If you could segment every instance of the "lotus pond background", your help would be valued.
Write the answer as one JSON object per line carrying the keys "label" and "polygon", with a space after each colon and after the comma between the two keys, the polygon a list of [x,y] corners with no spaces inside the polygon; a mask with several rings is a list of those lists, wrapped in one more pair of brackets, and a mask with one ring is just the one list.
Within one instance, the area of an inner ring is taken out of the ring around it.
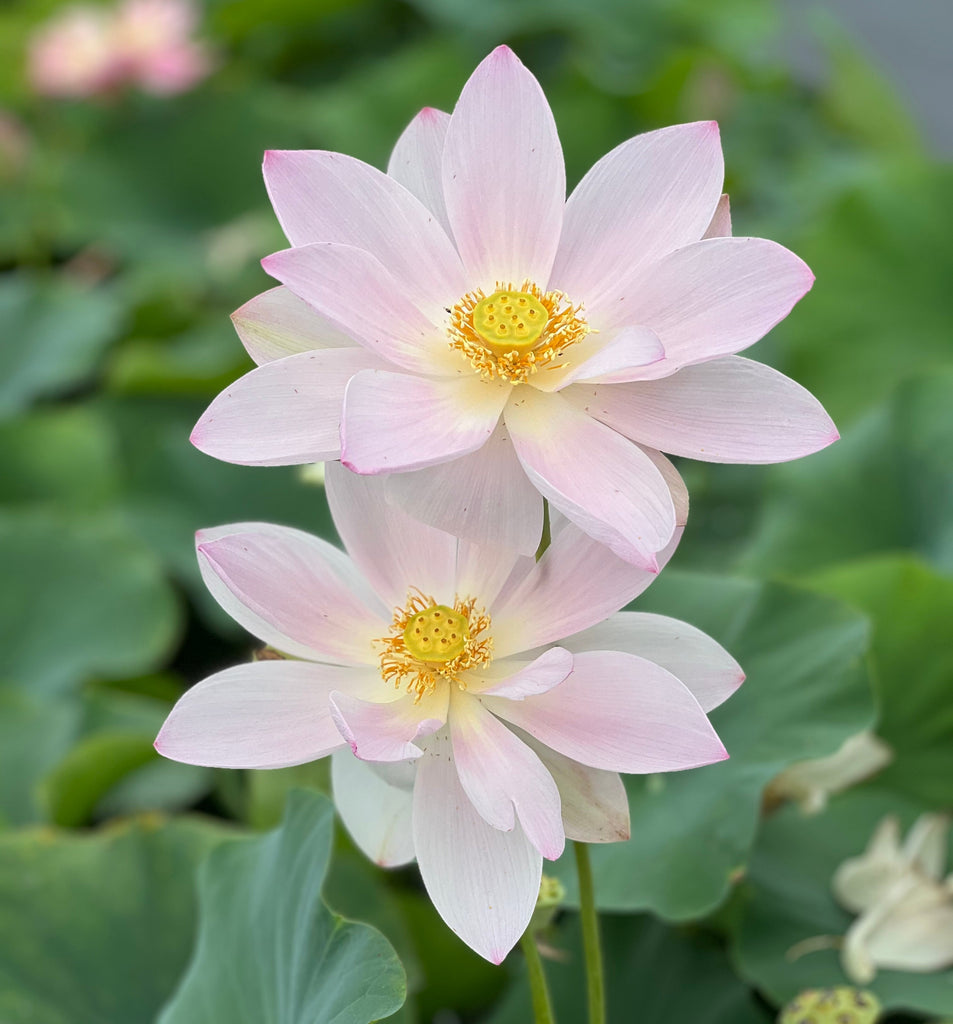
{"label": "lotus pond background", "polygon": [[[754,0],[481,0],[210,0],[202,9],[201,37],[216,51],[215,72],[186,94],[160,98],[131,90],[75,101],[39,98],[27,87],[24,52],[35,27],[67,5],[51,0],[8,0],[0,10],[0,1017],[4,1024],[314,1024],[319,1021],[517,1024],[530,1016],[520,954],[494,969],[461,945],[430,908],[413,868],[387,874],[364,861],[333,821],[324,764],[273,772],[221,772],[162,762],[151,743],[172,702],[192,681],[248,657],[253,646],[204,593],[193,558],[195,528],[258,518],[333,534],[320,485],[297,470],[234,468],[192,450],[187,433],[211,396],[250,366],[227,315],[269,284],[257,260],[284,245],[259,176],[264,148],[341,149],[381,167],[403,126],[422,105],[449,108],[476,62],[497,42],[509,42],[540,79],[556,112],[572,185],[594,160],[629,135],[671,123],[715,117],[722,126],[735,232],[775,238],[801,254],[818,274],[814,290],[754,352],[818,394],[843,431],[839,444],[800,463],[772,468],[683,464],[693,509],[681,551],[638,606],[684,618],[721,640],[749,672],[747,684],[713,718],[732,755],[730,762],[675,776],[631,780],[632,840],[594,851],[607,958],[610,1020],[686,1024],[766,1024],[800,988],[844,982],[834,950],[789,959],[788,948],[809,936],[842,932],[850,919],[830,897],[829,879],[840,860],[861,852],[874,825],[889,810],[904,820],[953,806],[953,258],[949,126],[912,114],[868,46],[828,8]],[[847,737],[871,726],[895,751],[893,764],[808,819],[794,806],[763,812],[763,789],[788,764],[834,752]],[[568,903],[544,937],[560,1021],[585,1019],[572,870],[557,864]],[[953,971],[921,975],[882,971],[872,986],[896,1022],[953,1017]],[[905,5],[907,36],[934,46],[945,16]]]}

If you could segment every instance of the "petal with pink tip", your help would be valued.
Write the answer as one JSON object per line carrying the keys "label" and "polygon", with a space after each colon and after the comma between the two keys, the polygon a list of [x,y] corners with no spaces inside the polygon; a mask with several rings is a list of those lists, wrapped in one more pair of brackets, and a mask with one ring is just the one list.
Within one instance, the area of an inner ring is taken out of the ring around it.
{"label": "petal with pink tip", "polygon": [[722,190],[723,164],[718,128],[714,122],[700,122],[661,129],[629,139],[598,161],[582,180],[567,201],[563,234],[550,285],[563,291],[575,301],[585,303],[587,315],[595,325],[608,310],[634,268],[649,263],[682,246],[700,239],[711,221]]}
{"label": "petal with pink tip", "polygon": [[508,832],[514,828],[517,816],[527,837],[545,858],[553,860],[561,856],[565,843],[560,808],[560,797],[555,783],[537,755],[473,697],[456,690],[451,698],[450,728],[454,759],[461,784],[472,804],[487,823],[497,829]]}
{"label": "petal with pink tip", "polygon": [[284,286],[279,286],[259,294],[233,313],[231,319],[242,342],[252,359],[259,365],[306,351],[352,347],[355,341]]}
{"label": "petal with pink tip", "polygon": [[527,278],[544,287],[549,278],[560,236],[565,196],[565,174],[562,151],[551,110],[539,84],[509,48],[501,45],[482,61],[464,87],[448,126],[443,161],[443,188],[452,231],[472,285],[490,293],[499,282],[516,287]]}
{"label": "petal with pink tip", "polygon": [[387,365],[375,355],[358,347],[304,352],[267,363],[246,374],[216,397],[195,426],[190,440],[201,452],[224,461],[245,465],[283,465],[307,463],[337,459],[340,453],[340,425],[346,384],[360,370]]}
{"label": "petal with pink tip", "polygon": [[[572,524],[564,522],[553,530],[552,543],[537,564],[533,565],[516,585],[506,589],[500,599],[490,610],[493,619],[494,655],[498,658],[529,650],[576,633],[603,620],[642,593],[655,580],[655,574],[619,558],[607,548]],[[681,530],[677,530],[672,541],[658,556],[659,568],[664,567],[681,538]]]}
{"label": "petal with pink tip", "polygon": [[577,381],[604,383],[642,379],[646,368],[665,358],[665,351],[656,333],[648,327],[630,326],[621,328],[607,343],[597,336],[590,335],[595,350],[590,355],[584,350],[579,353],[580,361],[571,360],[565,368],[555,369],[545,369],[532,377],[532,385],[543,392],[557,391]]}
{"label": "petal with pink tip", "polygon": [[[418,699],[414,696],[408,695],[382,702],[361,699],[345,693],[335,692],[330,695],[330,705],[332,718],[355,756],[365,761],[382,762],[402,761],[420,756],[424,751],[412,741],[431,734],[442,727],[447,718],[448,698],[448,687],[444,685]],[[382,696],[392,697],[392,692],[387,692],[386,685],[381,682]]]}
{"label": "petal with pink tip", "polygon": [[456,587],[456,561],[457,543],[455,538],[417,521],[386,500],[386,481],[382,478],[359,476],[337,463],[329,463],[325,468],[325,490],[336,528],[351,557],[388,608],[405,605],[409,588],[416,588],[425,594],[435,596],[440,603],[452,603]]}
{"label": "petal with pink tip", "polygon": [[732,226],[729,195],[725,193],[720,197],[711,221],[703,237],[707,238],[718,237],[728,237],[732,235]]}
{"label": "petal with pink tip", "polygon": [[289,242],[295,247],[328,241],[361,248],[374,255],[397,279],[406,292],[406,297],[431,316],[455,302],[468,290],[456,250],[433,214],[395,179],[369,165],[343,154],[321,151],[270,151],[265,154],[264,173],[269,196]]}
{"label": "petal with pink tip", "polygon": [[474,376],[436,380],[375,370],[353,376],[346,389],[341,431],[343,464],[358,473],[371,474],[412,470],[444,462],[478,450],[492,435],[511,390],[510,386],[485,382]]}
{"label": "petal with pink tip", "polygon": [[691,691],[668,671],[642,658],[614,651],[587,652],[575,655],[573,672],[558,686],[548,692],[516,702],[493,697],[484,698],[487,709],[529,733],[554,750],[591,767],[620,772],[639,774],[689,769],[725,759],[728,754]]}
{"label": "petal with pink tip", "polygon": [[556,783],[561,798],[561,812],[566,837],[579,842],[598,843],[625,841],[630,837],[630,816],[626,790],[618,773],[589,767],[558,753],[522,731],[517,729],[518,734],[530,748],[534,750]]}
{"label": "petal with pink tip", "polygon": [[547,692],[564,680],[572,670],[573,661],[571,653],[560,647],[554,647],[544,652],[532,662],[522,663],[496,659],[485,671],[473,673],[473,681],[468,683],[468,691],[483,696],[498,696],[513,700],[521,700],[529,696]]}
{"label": "petal with pink tip", "polygon": [[397,867],[414,861],[412,825],[412,790],[389,785],[374,769],[347,750],[338,750],[331,757],[331,778],[335,805],[348,832],[356,844],[373,862],[383,867]]}
{"label": "petal with pink tip", "polygon": [[706,713],[722,703],[743,683],[744,673],[736,661],[713,639],[693,626],[676,619],[654,614],[622,611],[606,620],[563,641],[566,647],[575,652],[602,650],[622,651],[644,658],[661,666],[674,674],[693,694]]}
{"label": "petal with pink tip", "polygon": [[383,606],[366,603],[366,590],[349,561],[336,548],[321,539],[298,530],[266,524],[241,524],[212,531],[201,531],[197,536],[198,562],[207,586],[220,605],[240,624],[269,645],[293,656],[348,665],[369,665],[378,662],[372,642],[384,627],[386,612]]}
{"label": "petal with pink tip", "polygon": [[546,395],[524,386],[518,400],[514,399],[506,408],[505,419],[517,454],[531,481],[554,506],[596,540],[607,545],[617,556],[645,568],[656,569],[655,554],[671,540],[675,526],[675,511],[670,491],[658,469],[639,448],[563,399],[561,395]]}
{"label": "petal with pink tip", "polygon": [[804,388],[771,367],[736,356],[725,356],[714,361],[686,367],[662,380],[600,386],[578,385],[564,393],[582,410],[632,439],[665,452],[711,462],[755,464],[781,462],[811,454],[838,439],[837,429],[818,401]]}
{"label": "petal with pink tip", "polygon": [[504,424],[500,421],[489,440],[475,452],[449,462],[412,472],[391,475],[388,480],[388,495],[412,516],[437,528],[481,545],[508,548],[532,556],[539,545],[543,521],[543,504],[540,494],[528,479],[515,453]]}
{"label": "petal with pink tip", "polygon": [[280,251],[261,261],[265,270],[323,315],[341,326],[359,343],[385,360],[402,368],[427,373],[456,374],[459,361],[436,326],[406,297],[397,281],[374,255],[355,247],[330,243],[322,243]]}
{"label": "petal with pink tip", "polygon": [[156,749],[166,758],[191,764],[227,768],[279,768],[316,761],[344,745],[330,715],[328,699],[331,690],[347,685],[361,672],[346,668],[294,661],[264,661],[231,668],[211,676],[191,688],[175,704],[155,741]]}
{"label": "petal with pink tip", "polygon": [[665,370],[652,365],[650,377],[666,376],[681,366],[740,351],[755,343],[790,312],[795,303],[809,290],[815,278],[803,260],[775,242],[757,238],[712,238],[689,245],[636,272],[627,285],[625,299],[615,304],[605,326],[629,323],[647,325],[655,331],[665,348]]}
{"label": "petal with pink tip", "polygon": [[450,929],[479,954],[494,963],[501,963],[528,926],[538,895],[543,859],[518,825],[508,832],[499,831],[486,823],[473,806],[460,783],[448,734],[444,730],[430,741],[425,756],[419,759],[413,811],[414,843],[422,879],[433,904]]}
{"label": "petal with pink tip", "polygon": [[443,152],[450,115],[434,108],[427,107],[420,111],[398,139],[388,163],[387,173],[414,195],[437,219],[450,237],[451,233],[443,194],[442,175]]}

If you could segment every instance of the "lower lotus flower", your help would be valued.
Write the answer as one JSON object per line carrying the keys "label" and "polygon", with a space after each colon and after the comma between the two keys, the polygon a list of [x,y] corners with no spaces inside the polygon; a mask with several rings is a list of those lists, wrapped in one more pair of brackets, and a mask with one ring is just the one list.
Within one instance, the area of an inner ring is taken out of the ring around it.
{"label": "lower lotus flower", "polygon": [[702,766],[727,756],[705,713],[728,697],[744,678],[736,663],[710,637],[683,623],[657,615],[615,612],[648,586],[655,576],[622,560],[563,519],[554,522],[552,544],[538,563],[507,548],[479,547],[420,523],[383,500],[384,480],[356,476],[334,463],[327,466],[328,502],[350,558],[328,543],[300,531],[258,523],[204,530],[197,539],[201,570],[212,594],[233,617],[269,647],[269,658],[214,674],[186,693],[172,711],[155,744],[162,755],[189,763],[239,768],[279,768],[332,755],[333,794],[345,824],[360,847],[382,866],[417,861],[429,895],[448,925],[482,956],[499,963],[526,929],[538,895],[543,858],[558,858],[567,838],[600,843],[628,838],[628,807],[619,772],[654,773]]}

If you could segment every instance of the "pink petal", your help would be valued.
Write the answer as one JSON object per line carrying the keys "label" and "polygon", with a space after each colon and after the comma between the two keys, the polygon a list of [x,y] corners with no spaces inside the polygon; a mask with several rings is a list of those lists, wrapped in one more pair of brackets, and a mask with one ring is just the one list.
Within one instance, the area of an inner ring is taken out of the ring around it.
{"label": "pink petal", "polygon": [[364,249],[375,256],[399,281],[407,299],[433,317],[446,306],[456,303],[468,289],[457,252],[432,213],[397,181],[373,167],[343,154],[320,151],[271,151],[265,154],[264,169],[265,181],[275,212],[292,246],[304,246],[312,243],[333,242]]}
{"label": "pink petal", "polygon": [[744,673],[735,660],[711,637],[687,623],[661,615],[622,611],[602,622],[563,641],[566,647],[575,652],[598,650],[622,651],[644,658],[661,666],[678,678],[693,694],[705,713],[722,704],[744,681]]}
{"label": "pink petal", "polygon": [[233,313],[231,319],[241,340],[252,359],[259,365],[306,351],[350,347],[354,345],[354,341],[285,287],[279,286],[259,294]]}
{"label": "pink petal", "polygon": [[649,263],[682,246],[700,239],[711,221],[722,189],[723,163],[717,123],[699,122],[652,131],[626,141],[597,162],[572,193],[566,205],[564,230],[550,285],[566,292],[573,301],[585,303],[586,313],[594,325],[619,295],[619,289],[635,267]]}
{"label": "pink petal", "polygon": [[[413,741],[423,736],[428,736],[443,726],[447,718],[448,686],[439,686],[437,690],[418,700],[409,695],[382,702],[361,699],[345,693],[335,692],[330,695],[331,715],[341,734],[349,745],[354,756],[366,761],[387,762],[402,761],[420,756],[423,751]],[[393,691],[381,680],[381,697],[392,698]]]}
{"label": "pink petal", "polygon": [[399,867],[414,860],[412,825],[412,790],[390,785],[370,766],[346,750],[338,750],[331,756],[332,784],[335,804],[348,833],[361,850],[375,863],[383,867]]}
{"label": "pink petal", "polygon": [[510,386],[484,382],[475,376],[438,380],[374,370],[353,377],[346,390],[341,433],[342,445],[341,462],[355,472],[372,474],[412,470],[439,463],[477,451],[492,435],[511,390]]}
{"label": "pink petal", "polygon": [[419,760],[413,811],[414,843],[422,879],[435,908],[450,928],[469,946],[492,963],[500,963],[525,931],[535,906],[541,877],[542,858],[518,825],[512,831],[502,832],[487,824],[475,809],[460,784],[448,735],[444,730],[430,741],[426,755]]}
{"label": "pink petal", "polygon": [[190,440],[202,452],[225,461],[245,465],[284,465],[325,461],[338,458],[340,453],[340,423],[346,385],[354,375],[364,369],[385,365],[373,354],[358,347],[310,351],[269,362],[246,374],[216,397],[195,426]]}
{"label": "pink petal", "polygon": [[355,247],[329,243],[324,243],[283,250],[261,261],[265,270],[323,315],[341,326],[356,341],[385,360],[402,368],[425,373],[455,374],[459,368],[459,357],[450,348],[439,328],[408,300],[397,281],[373,255]]}
{"label": "pink petal", "polygon": [[456,588],[456,538],[420,523],[386,500],[385,479],[359,476],[336,463],[329,463],[325,468],[325,489],[335,526],[352,559],[388,608],[405,605],[409,588],[416,588],[444,603],[453,601]]}
{"label": "pink petal", "polygon": [[555,782],[535,753],[481,705],[480,701],[465,693],[454,691],[451,702],[450,727],[454,757],[460,782],[470,801],[486,822],[498,830],[509,831],[515,827],[517,815],[527,837],[545,858],[555,860],[562,854],[565,842],[560,810],[560,798]]}
{"label": "pink petal", "polygon": [[452,237],[443,194],[442,175],[443,152],[450,116],[442,111],[428,107],[420,111],[398,139],[388,163],[387,173],[401,184],[419,200],[437,219],[448,235]]}
{"label": "pink petal", "polygon": [[728,237],[732,235],[732,226],[729,197],[726,193],[721,195],[710,223],[703,237],[707,238],[718,237]]}
{"label": "pink petal", "polygon": [[626,790],[618,773],[588,767],[562,755],[520,731],[520,735],[529,747],[535,751],[555,782],[560,793],[562,818],[566,837],[579,842],[598,843],[625,841],[630,837],[630,816]]}
{"label": "pink petal", "polygon": [[544,287],[548,281],[560,235],[565,197],[565,175],[562,152],[551,110],[538,83],[508,47],[499,46],[478,66],[462,91],[449,123],[444,151],[443,182],[449,220],[471,284],[490,292],[498,282],[517,286],[527,278]]}
{"label": "pink petal", "polygon": [[385,627],[385,608],[364,603],[367,596],[354,568],[342,553],[321,539],[295,529],[252,523],[200,532],[197,536],[198,561],[206,584],[218,603],[239,623],[270,646],[296,657],[356,665],[376,665],[378,660],[372,641]]}
{"label": "pink petal", "polygon": [[790,312],[795,303],[809,290],[815,278],[805,263],[787,249],[769,240],[754,238],[712,238],[689,245],[640,270],[628,282],[625,298],[615,304],[605,326],[629,323],[648,325],[660,338],[665,351],[665,367],[652,366],[650,377],[667,376],[680,366],[739,351],[755,343]]}
{"label": "pink petal", "polygon": [[[618,558],[608,548],[565,521],[561,527],[554,528],[551,545],[541,558],[514,587],[508,589],[491,609],[495,657],[500,658],[556,641],[602,621],[642,593],[655,579],[655,574]],[[677,530],[672,542],[658,555],[659,567],[664,567],[677,545],[682,532]]]}
{"label": "pink petal", "polygon": [[575,656],[573,672],[558,686],[543,694],[515,702],[493,697],[483,698],[488,710],[519,727],[558,752],[584,764],[605,770],[639,774],[688,769],[725,759],[728,755],[692,693],[671,673],[647,660],[617,651],[584,652]]}
{"label": "pink petal", "polygon": [[644,374],[644,368],[665,359],[665,351],[655,332],[649,328],[641,326],[622,327],[608,342],[596,335],[591,335],[578,354],[581,361],[570,361],[566,367],[556,370],[543,370],[532,378],[533,387],[546,392],[557,391],[576,381],[603,383],[641,379]]}
{"label": "pink petal", "polygon": [[264,661],[231,668],[213,675],[192,687],[176,702],[155,742],[156,748],[162,756],[185,763],[226,768],[278,768],[306,763],[323,757],[344,745],[329,713],[328,696],[331,690],[348,684],[362,673],[346,668],[293,661]]}
{"label": "pink petal", "polygon": [[811,454],[838,439],[837,429],[818,401],[801,386],[770,367],[736,356],[726,356],[711,362],[685,367],[666,379],[601,386],[576,386],[565,393],[579,408],[641,444],[673,454],[714,462],[735,463],[768,463],[785,461]]}
{"label": "pink petal", "polygon": [[501,421],[489,440],[475,452],[454,460],[413,472],[394,474],[389,477],[389,496],[412,516],[440,529],[482,545],[509,548],[527,555],[534,554],[539,544],[543,520],[543,506],[540,494],[528,479],[516,455],[504,425]]}
{"label": "pink petal", "polygon": [[546,395],[524,386],[518,400],[509,403],[504,416],[518,456],[532,482],[553,505],[595,539],[611,548],[617,556],[646,568],[656,569],[655,554],[669,542],[675,528],[675,512],[670,491],[658,469],[639,448],[570,404],[559,395]]}
{"label": "pink petal", "polygon": [[469,690],[482,696],[497,696],[515,700],[546,692],[563,681],[572,670],[573,660],[571,654],[562,647],[549,648],[529,664],[497,659],[484,671],[477,673],[473,684],[468,684]]}

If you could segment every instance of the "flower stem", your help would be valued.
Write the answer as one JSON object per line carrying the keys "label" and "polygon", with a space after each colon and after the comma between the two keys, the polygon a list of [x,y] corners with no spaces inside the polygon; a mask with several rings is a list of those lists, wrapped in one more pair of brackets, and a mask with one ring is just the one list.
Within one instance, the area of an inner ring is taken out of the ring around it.
{"label": "flower stem", "polygon": [[543,524],[540,542],[534,557],[538,563],[551,543],[550,509],[548,499],[543,498]]}
{"label": "flower stem", "polygon": [[605,996],[602,955],[598,920],[595,903],[593,879],[588,848],[584,843],[574,842],[580,895],[581,922],[586,969],[589,1013],[589,1024],[605,1024]]}
{"label": "flower stem", "polygon": [[542,961],[532,932],[529,928],[521,937],[521,945],[526,961],[529,977],[535,1024],[555,1024],[551,1003]]}

